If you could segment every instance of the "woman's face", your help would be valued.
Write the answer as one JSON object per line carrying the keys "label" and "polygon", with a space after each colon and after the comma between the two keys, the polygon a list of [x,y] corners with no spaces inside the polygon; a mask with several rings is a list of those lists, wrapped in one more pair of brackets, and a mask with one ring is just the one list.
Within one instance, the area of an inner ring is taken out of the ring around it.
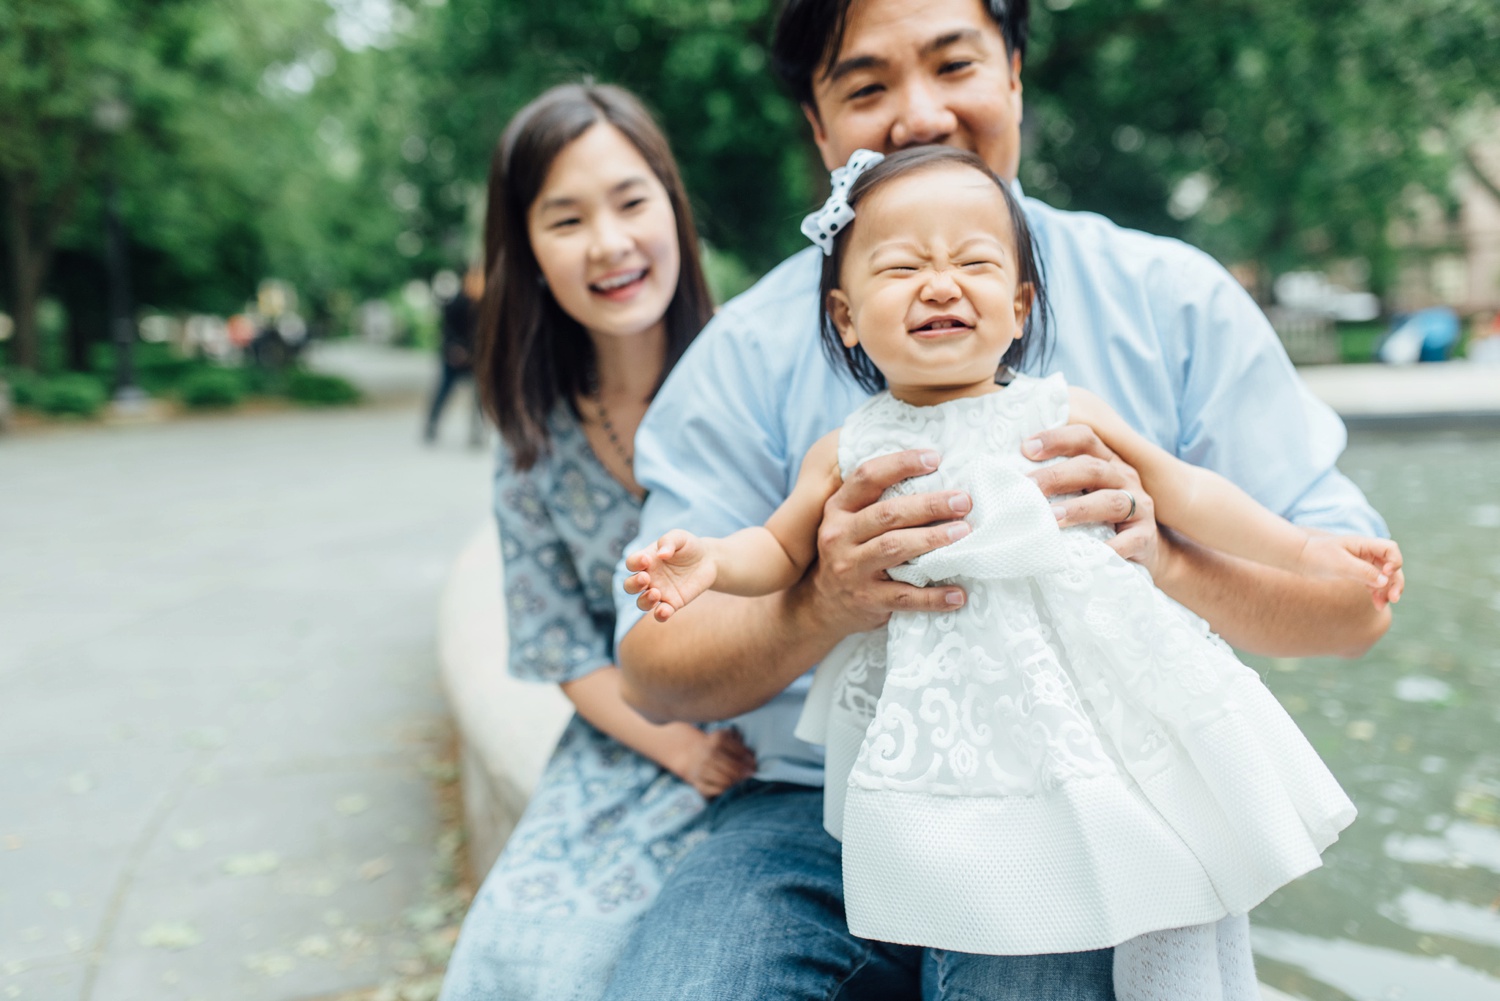
{"label": "woman's face", "polygon": [[595,337],[631,336],[661,330],[678,282],[680,259],[675,216],[665,188],[634,145],[614,126],[601,122],[590,127],[558,154],[527,214],[531,246],[545,281],[560,307]]}

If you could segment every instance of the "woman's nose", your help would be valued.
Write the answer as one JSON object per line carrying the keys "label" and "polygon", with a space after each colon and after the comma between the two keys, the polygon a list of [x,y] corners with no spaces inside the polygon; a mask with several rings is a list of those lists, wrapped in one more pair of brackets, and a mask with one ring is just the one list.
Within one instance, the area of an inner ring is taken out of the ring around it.
{"label": "woman's nose", "polygon": [[623,256],[629,252],[633,242],[627,229],[616,218],[604,217],[596,221],[589,252],[596,260],[611,261]]}
{"label": "woman's nose", "polygon": [[909,82],[901,91],[902,103],[891,129],[891,145],[897,149],[917,145],[942,143],[957,127],[956,117],[943,100],[940,92],[924,79]]}

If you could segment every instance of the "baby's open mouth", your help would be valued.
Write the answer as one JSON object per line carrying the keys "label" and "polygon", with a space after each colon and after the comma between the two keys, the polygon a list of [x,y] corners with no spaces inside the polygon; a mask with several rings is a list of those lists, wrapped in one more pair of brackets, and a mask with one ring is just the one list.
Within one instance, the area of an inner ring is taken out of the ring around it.
{"label": "baby's open mouth", "polygon": [[958,319],[949,317],[940,317],[929,321],[921,326],[914,328],[913,332],[938,332],[948,330],[970,329],[971,325]]}

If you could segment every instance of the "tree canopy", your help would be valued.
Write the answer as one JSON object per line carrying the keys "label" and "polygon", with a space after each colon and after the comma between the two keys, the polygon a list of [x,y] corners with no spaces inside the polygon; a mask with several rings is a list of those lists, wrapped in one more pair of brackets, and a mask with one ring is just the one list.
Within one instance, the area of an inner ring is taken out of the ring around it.
{"label": "tree canopy", "polygon": [[[35,365],[35,303],[54,295],[77,314],[100,299],[104,191],[111,180],[120,188],[137,300],[163,310],[234,311],[267,275],[291,282],[323,314],[461,262],[474,251],[490,151],[508,116],[547,85],[588,76],[634,88],[662,118],[682,164],[704,237],[754,274],[802,244],[795,225],[825,184],[800,111],[774,82],[766,54],[776,0],[168,0],[14,0],[0,7],[0,171],[6,280],[0,291],[19,328],[11,359]],[[1195,241],[1227,262],[1257,261],[1273,272],[1342,258],[1364,260],[1377,290],[1395,262],[1388,232],[1417,188],[1451,202],[1448,183],[1493,114],[1500,83],[1500,7],[1489,0],[1049,0],[1037,4],[1024,79],[1026,111],[1021,179],[1028,193],[1066,207],[1099,211],[1122,223]]]}

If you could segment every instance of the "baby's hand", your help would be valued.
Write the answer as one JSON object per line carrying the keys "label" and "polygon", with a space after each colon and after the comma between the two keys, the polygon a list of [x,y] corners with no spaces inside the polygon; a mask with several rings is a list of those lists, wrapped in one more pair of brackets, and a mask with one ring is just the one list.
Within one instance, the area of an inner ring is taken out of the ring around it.
{"label": "baby's hand", "polygon": [[757,768],[753,753],[746,747],[737,731],[731,728],[704,733],[688,723],[667,724],[677,745],[662,764],[706,798],[713,798],[739,782],[752,776]]}
{"label": "baby's hand", "polygon": [[660,538],[656,544],[627,556],[626,568],[635,572],[624,581],[626,593],[639,595],[636,606],[644,611],[653,612],[656,620],[664,622],[675,612],[712,587],[717,577],[717,566],[703,540],[683,530],[673,530]]}
{"label": "baby's hand", "polygon": [[1303,555],[1303,563],[1309,573],[1315,576],[1352,580],[1364,584],[1370,591],[1375,606],[1380,610],[1399,600],[1404,589],[1403,558],[1398,545],[1390,540],[1352,536],[1320,534],[1311,535]]}

